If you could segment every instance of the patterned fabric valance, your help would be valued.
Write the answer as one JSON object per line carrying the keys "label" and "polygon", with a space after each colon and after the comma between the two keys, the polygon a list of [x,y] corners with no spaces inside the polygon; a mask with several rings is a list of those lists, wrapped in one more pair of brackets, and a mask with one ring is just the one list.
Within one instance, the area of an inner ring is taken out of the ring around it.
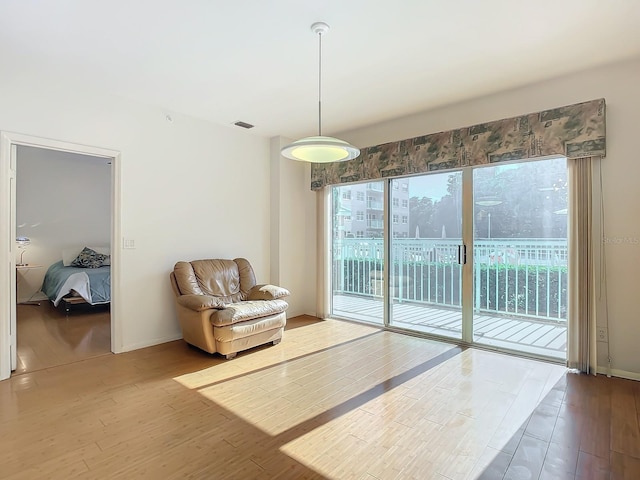
{"label": "patterned fabric valance", "polygon": [[328,185],[356,182],[477,165],[554,155],[563,155],[569,158],[605,156],[605,99],[591,101],[445,132],[431,134],[362,149],[359,157],[351,161],[312,165],[311,176],[311,190],[318,190]]}

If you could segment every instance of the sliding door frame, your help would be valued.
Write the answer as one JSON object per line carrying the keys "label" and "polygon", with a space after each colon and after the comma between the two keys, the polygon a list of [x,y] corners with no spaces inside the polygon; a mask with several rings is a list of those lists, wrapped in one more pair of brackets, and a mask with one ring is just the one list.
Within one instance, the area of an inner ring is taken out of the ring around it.
{"label": "sliding door frame", "polygon": [[473,175],[474,169],[471,167],[462,167],[462,247],[465,253],[462,268],[462,341],[467,344],[473,344],[473,337],[474,277],[474,251],[473,247],[474,225],[473,188]]}
{"label": "sliding door frame", "polygon": [[389,281],[391,269],[391,245],[392,231],[391,216],[390,212],[392,191],[391,186],[391,178],[384,179],[383,212],[383,249],[384,253],[383,280],[384,287],[383,292],[383,323],[386,328],[390,328],[391,324],[392,306],[391,282]]}
{"label": "sliding door frame", "polygon": [[[491,165],[457,167],[451,171],[462,172],[462,224],[461,255],[462,259],[461,298],[461,315],[462,333],[459,339],[427,333],[396,325],[392,321],[393,312],[391,275],[393,270],[392,262],[392,198],[393,192],[392,181],[401,178],[409,178],[445,172],[434,172],[398,177],[378,179],[377,182],[383,182],[384,193],[383,198],[383,275],[384,287],[382,291],[383,297],[383,321],[381,326],[388,330],[475,347],[487,350],[511,353],[522,356],[556,362],[555,358],[519,350],[512,350],[474,342],[474,310],[475,306],[474,289],[474,240],[474,221],[475,217],[474,190],[474,172],[476,168],[487,167]],[[331,185],[322,190],[325,194],[326,215],[322,223],[329,234],[324,236],[326,240],[324,251],[327,258],[331,259],[333,248],[332,226],[334,221],[332,208],[327,199],[331,197],[331,189],[343,185]],[[333,315],[331,274],[331,262],[326,262],[326,289],[325,294],[328,318]],[[536,159],[535,162],[560,157],[558,154]],[[507,163],[526,163],[526,161],[515,161]]]}

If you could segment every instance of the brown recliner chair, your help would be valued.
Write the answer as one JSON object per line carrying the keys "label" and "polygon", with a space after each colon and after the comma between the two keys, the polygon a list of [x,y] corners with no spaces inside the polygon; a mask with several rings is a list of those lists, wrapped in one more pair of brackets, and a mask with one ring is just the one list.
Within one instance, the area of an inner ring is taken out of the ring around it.
{"label": "brown recliner chair", "polygon": [[186,342],[210,353],[218,352],[228,359],[234,358],[238,352],[263,344],[270,343],[276,344],[280,342],[286,322],[287,302],[281,299],[291,294],[287,289],[267,284],[257,285],[254,272],[249,262],[242,257],[233,260],[217,259],[198,260],[189,262],[177,262],[170,276],[172,285],[176,298],[176,306],[183,337]]}

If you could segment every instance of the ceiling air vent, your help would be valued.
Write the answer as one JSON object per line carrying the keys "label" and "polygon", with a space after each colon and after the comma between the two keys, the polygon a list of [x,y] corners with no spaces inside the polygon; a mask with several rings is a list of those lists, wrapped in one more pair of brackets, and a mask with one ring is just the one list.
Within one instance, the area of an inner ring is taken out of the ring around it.
{"label": "ceiling air vent", "polygon": [[255,126],[242,121],[238,121],[233,124],[235,125],[246,129],[250,129],[254,127]]}

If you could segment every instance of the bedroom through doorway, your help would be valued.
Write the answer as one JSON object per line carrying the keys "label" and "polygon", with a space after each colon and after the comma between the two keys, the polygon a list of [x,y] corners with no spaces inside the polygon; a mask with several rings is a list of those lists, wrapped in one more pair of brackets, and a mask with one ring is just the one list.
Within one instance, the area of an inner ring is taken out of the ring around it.
{"label": "bedroom through doorway", "polygon": [[21,374],[111,353],[111,274],[110,269],[113,214],[112,209],[112,160],[107,158],[27,145],[18,145],[16,149],[15,215],[16,249],[16,364],[13,374]]}

